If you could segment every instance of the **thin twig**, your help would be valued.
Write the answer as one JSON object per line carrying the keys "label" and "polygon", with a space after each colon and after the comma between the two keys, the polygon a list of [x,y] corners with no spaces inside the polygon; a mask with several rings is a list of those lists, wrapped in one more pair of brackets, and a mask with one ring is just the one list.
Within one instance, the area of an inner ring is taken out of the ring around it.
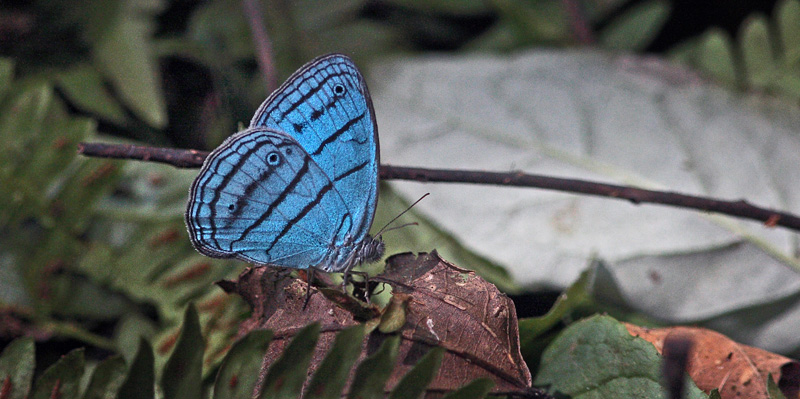
{"label": "thin twig", "polygon": [[205,151],[188,150],[119,144],[91,143],[78,143],[78,153],[87,156],[103,158],[128,159],[139,160],[151,162],[165,163],[180,168],[199,168],[209,153]]}
{"label": "thin twig", "polygon": [[573,33],[578,43],[585,45],[590,45],[595,43],[596,41],[589,22],[586,18],[581,5],[577,0],[562,0],[562,3],[568,15],[572,27]]}
{"label": "thin twig", "polygon": [[256,59],[266,84],[267,92],[271,92],[277,88],[277,76],[272,56],[273,52],[271,43],[265,27],[263,23],[263,14],[258,0],[242,0],[244,12],[251,30],[255,49],[257,53]]}
{"label": "thin twig", "polygon": [[[423,182],[464,183],[539,188],[574,193],[628,200],[635,204],[651,203],[718,213],[762,222],[769,227],[780,226],[800,232],[800,217],[789,213],[755,206],[744,200],[731,201],[664,191],[653,190],[574,179],[560,178],[516,172],[495,172],[460,170],[430,169],[380,165],[380,178],[386,180],[407,180]],[[196,168],[201,166],[208,153],[204,151],[95,143],[80,143],[78,152],[87,156],[139,160],[164,163],[183,168]]]}

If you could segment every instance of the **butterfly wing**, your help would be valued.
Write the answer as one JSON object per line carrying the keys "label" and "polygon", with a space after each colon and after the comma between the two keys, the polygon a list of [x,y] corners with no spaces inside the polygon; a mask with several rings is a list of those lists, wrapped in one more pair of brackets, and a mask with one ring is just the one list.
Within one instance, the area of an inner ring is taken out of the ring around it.
{"label": "butterfly wing", "polygon": [[342,240],[352,227],[352,219],[341,196],[333,188],[333,183],[294,138],[283,133],[264,128],[250,128],[229,138],[209,155],[192,186],[185,216],[192,243],[199,252],[212,257],[236,257],[255,264],[302,268],[317,265],[328,255],[330,243]]}
{"label": "butterfly wing", "polygon": [[[376,122],[372,102],[363,77],[350,58],[340,54],[330,54],[311,61],[297,71],[259,107],[250,124],[251,128],[262,126],[285,132],[294,137],[331,180],[335,189],[344,198],[348,213],[352,216],[351,241],[361,242],[367,234],[372,222],[377,204],[379,149]],[[344,244],[340,240],[337,245]]]}

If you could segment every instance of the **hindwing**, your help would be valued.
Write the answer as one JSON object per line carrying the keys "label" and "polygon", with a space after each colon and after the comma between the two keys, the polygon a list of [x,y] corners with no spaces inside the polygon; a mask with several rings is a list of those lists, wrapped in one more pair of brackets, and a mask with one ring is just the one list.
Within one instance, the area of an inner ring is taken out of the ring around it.
{"label": "hindwing", "polygon": [[352,227],[352,216],[344,200],[329,177],[294,138],[281,132],[263,128],[251,128],[232,136],[209,155],[191,189],[186,215],[186,221],[193,244],[201,253],[215,257],[236,257],[255,264],[305,268],[319,264],[326,256],[332,243],[343,241]]}

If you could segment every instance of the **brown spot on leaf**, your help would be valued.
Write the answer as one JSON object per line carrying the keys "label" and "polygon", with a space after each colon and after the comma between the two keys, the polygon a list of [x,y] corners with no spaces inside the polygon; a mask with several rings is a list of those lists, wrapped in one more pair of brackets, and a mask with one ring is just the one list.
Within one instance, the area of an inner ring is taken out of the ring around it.
{"label": "brown spot on leaf", "polygon": [[166,337],[158,347],[159,354],[164,355],[169,352],[176,343],[181,329],[176,329],[176,331]]}
{"label": "brown spot on leaf", "polygon": [[93,172],[82,179],[81,184],[84,188],[92,185],[101,180],[111,175],[117,168],[115,165],[109,162],[105,162],[93,171]]}
{"label": "brown spot on leaf", "polygon": [[168,288],[173,287],[181,283],[196,279],[208,273],[211,268],[211,264],[207,262],[198,262],[182,272],[164,279],[163,286]]}
{"label": "brown spot on leaf", "polygon": [[9,376],[6,376],[3,382],[2,388],[0,390],[0,399],[5,399],[9,398],[12,392],[12,384],[11,380]]}
{"label": "brown spot on leaf", "polygon": [[152,186],[156,187],[160,187],[164,185],[166,181],[166,180],[162,174],[158,173],[150,173],[147,177],[148,183]]}
{"label": "brown spot on leaf", "polygon": [[51,399],[58,399],[62,396],[60,391],[61,385],[61,381],[60,379],[56,379],[56,380],[51,391],[50,398]]}
{"label": "brown spot on leaf", "polygon": [[152,238],[149,242],[150,247],[154,248],[163,245],[172,243],[176,241],[180,236],[178,230],[173,228],[168,228],[156,236]]}
{"label": "brown spot on leaf", "polygon": [[62,136],[60,136],[54,140],[52,144],[53,148],[57,150],[61,150],[65,148],[69,143],[69,141],[66,137]]}

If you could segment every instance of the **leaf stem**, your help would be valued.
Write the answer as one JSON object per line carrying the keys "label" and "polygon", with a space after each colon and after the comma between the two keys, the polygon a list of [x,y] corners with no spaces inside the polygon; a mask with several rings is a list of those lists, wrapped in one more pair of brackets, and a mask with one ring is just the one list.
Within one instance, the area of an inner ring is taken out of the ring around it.
{"label": "leaf stem", "polygon": [[70,337],[98,348],[110,351],[115,351],[118,349],[112,340],[80,328],[69,322],[62,322],[53,320],[49,320],[46,324],[46,328],[56,335],[61,336]]}

